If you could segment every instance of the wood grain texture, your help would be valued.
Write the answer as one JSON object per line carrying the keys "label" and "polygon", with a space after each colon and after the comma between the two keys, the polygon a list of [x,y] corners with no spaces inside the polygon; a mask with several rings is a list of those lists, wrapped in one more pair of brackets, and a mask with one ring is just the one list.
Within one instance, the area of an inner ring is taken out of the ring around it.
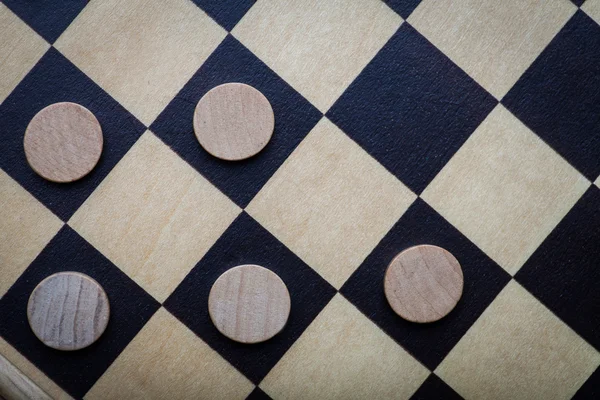
{"label": "wood grain texture", "polygon": [[257,265],[241,265],[227,271],[216,280],[209,294],[209,311],[211,319],[219,331],[230,339],[243,343],[256,343],[265,341],[271,338],[282,330],[287,322],[290,313],[291,301],[287,287],[278,275],[267,269]]}
{"label": "wood grain texture", "polygon": [[254,384],[210,346],[165,309],[161,307],[133,339],[109,368],[85,395],[85,400],[125,399],[130,400],[186,400],[199,399],[222,400],[244,400],[254,388]]}
{"label": "wood grain texture", "polygon": [[4,295],[18,278],[26,269],[63,225],[61,220],[7,174],[0,169],[0,230],[0,298]]}
{"label": "wood grain texture", "polygon": [[95,116],[86,108],[78,104],[67,102],[63,102],[50,105],[38,112],[31,120],[26,130],[24,138],[24,148],[27,161],[37,174],[53,182],[70,182],[80,179],[89,173],[99,161],[103,146],[103,137],[100,125]]}
{"label": "wood grain texture", "polygon": [[88,276],[77,272],[62,272],[52,275],[43,280],[33,291],[29,299],[27,310],[29,323],[35,335],[47,346],[60,350],[76,350],[84,348],[95,342],[102,334],[106,328],[110,312],[108,298],[102,287],[94,280]]}
{"label": "wood grain texture", "polygon": [[515,274],[589,187],[591,183],[579,172],[502,105],[498,105],[487,117],[421,194],[421,198],[425,201],[511,275]]}
{"label": "wood grain texture", "polygon": [[51,400],[52,398],[36,385],[26,376],[0,354],[0,399],[13,400]]}
{"label": "wood grain texture", "polygon": [[385,294],[389,303],[396,313],[405,319],[414,322],[423,323],[437,321],[449,313],[455,306],[462,295],[463,285],[463,274],[459,263],[453,255],[440,247],[429,245],[419,245],[405,250],[395,257],[390,264],[385,274],[384,283]]}
{"label": "wood grain texture", "polygon": [[312,0],[278,1],[257,1],[232,31],[232,35],[321,111],[325,113],[395,32],[402,22],[402,18],[381,1],[375,0],[328,1]]}
{"label": "wood grain texture", "polygon": [[270,103],[262,93],[250,86],[240,83],[228,83],[213,88],[201,98],[195,110],[193,123],[196,136],[202,147],[212,155],[225,160],[243,160],[256,154],[266,146],[272,136],[274,127],[274,115]]}
{"label": "wood grain texture", "polygon": [[506,0],[502,1],[488,0],[423,0],[408,19],[408,22],[481,85],[499,100],[503,97],[559,31],[577,9],[570,1],[554,0]]}
{"label": "wood grain texture", "polygon": [[435,373],[466,399],[490,400],[505,399],[541,399],[548,400],[571,399],[584,382],[600,364],[600,353],[561,320],[515,280],[511,280],[436,369]]}
{"label": "wood grain texture", "polygon": [[414,201],[417,196],[342,131],[324,117],[312,130],[254,198],[245,210],[249,214],[338,290]]}

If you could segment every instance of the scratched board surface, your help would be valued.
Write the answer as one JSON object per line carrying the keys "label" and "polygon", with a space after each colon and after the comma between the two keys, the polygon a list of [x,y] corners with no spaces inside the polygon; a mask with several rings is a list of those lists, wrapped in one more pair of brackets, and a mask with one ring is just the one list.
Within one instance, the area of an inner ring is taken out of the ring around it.
{"label": "scratched board surface", "polygon": [[[321,398],[428,399],[432,398],[589,399],[600,395],[600,0],[355,0],[351,1],[151,0],[0,1],[0,353],[51,397],[96,399],[201,398],[214,399]],[[26,304],[31,291],[44,277],[59,271],[80,271],[96,279],[106,289],[112,310],[108,328],[98,342],[82,351],[62,352],[45,347],[33,334],[26,320]],[[275,271],[288,286],[293,305],[284,331],[264,344],[238,344],[219,334],[208,316],[207,295],[216,278],[230,267],[249,262]],[[73,184],[55,184],[38,177],[26,163],[22,140],[27,123],[41,108],[58,101],[78,102],[93,112],[104,129],[104,150],[98,166],[85,178]],[[194,105],[211,87],[228,82],[242,82],[258,88],[273,105],[275,133],[263,152],[244,162],[227,162],[212,157],[200,147],[192,131]],[[406,247],[425,243],[438,245],[452,252],[462,265],[465,281],[463,297],[450,315],[432,324],[412,324],[395,315],[383,295],[383,275],[390,260]]]}

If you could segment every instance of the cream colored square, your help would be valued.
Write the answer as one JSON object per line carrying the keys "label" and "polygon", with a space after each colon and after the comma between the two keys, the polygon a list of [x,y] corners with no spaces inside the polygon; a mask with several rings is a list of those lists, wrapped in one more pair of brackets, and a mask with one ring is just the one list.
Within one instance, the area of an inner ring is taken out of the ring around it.
{"label": "cream colored square", "polygon": [[600,175],[596,180],[595,182],[596,186],[600,187]]}
{"label": "cream colored square", "polygon": [[0,1],[0,56],[0,99],[0,105],[43,55],[49,47],[49,44],[36,33],[5,6]]}
{"label": "cream colored square", "polygon": [[148,130],[130,150],[69,221],[69,225],[91,243],[129,276],[158,300],[163,302],[242,210],[238,207],[150,132]]}
{"label": "cream colored square", "polygon": [[383,46],[402,23],[402,19],[380,0],[331,0],[327,1],[313,0],[280,1],[268,0],[260,0],[253,6],[232,31],[233,35],[321,111],[326,112],[335,101]]}
{"label": "cream colored square", "polygon": [[315,127],[251,202],[246,210],[281,241],[334,286],[338,289],[354,271],[416,198],[414,194],[359,146],[328,120],[323,118]]}
{"label": "cream colored square", "polygon": [[341,296],[337,294],[271,371],[259,386],[274,399],[408,399],[413,394],[429,375],[429,371],[411,356],[397,343]]}
{"label": "cream colored square", "polygon": [[523,264],[587,189],[591,183],[502,106],[498,105],[429,185],[420,196],[508,272],[514,275]]}
{"label": "cream colored square", "polygon": [[[8,361],[37,386],[54,400],[68,400],[73,399],[68,394],[36,367],[18,351],[1,337],[0,338],[0,354],[5,357]],[[1,387],[3,378],[0,376],[0,396],[3,392]],[[0,374],[1,376],[3,372],[0,367]]]}
{"label": "cream colored square", "polygon": [[204,62],[227,33],[190,0],[171,0],[167,7],[162,0],[105,0],[90,2],[55,43],[55,47],[88,75],[147,126],[152,122]]}
{"label": "cream colored square", "polygon": [[577,8],[567,0],[424,0],[411,15],[407,21],[481,85],[499,100],[504,96],[573,14]]}
{"label": "cream colored square", "polygon": [[254,388],[253,384],[203,341],[168,312],[161,307],[84,397],[86,400],[101,399],[127,399],[132,400],[141,399],[244,399]]}
{"label": "cream colored square", "polygon": [[0,277],[0,299],[55,235],[62,226],[63,222],[2,170],[0,169]]}
{"label": "cream colored square", "polygon": [[512,280],[468,331],[434,372],[466,399],[570,399],[600,364],[600,354],[516,282]]}
{"label": "cream colored square", "polygon": [[586,0],[584,4],[580,7],[586,13],[595,21],[599,24],[600,24],[600,0]]}

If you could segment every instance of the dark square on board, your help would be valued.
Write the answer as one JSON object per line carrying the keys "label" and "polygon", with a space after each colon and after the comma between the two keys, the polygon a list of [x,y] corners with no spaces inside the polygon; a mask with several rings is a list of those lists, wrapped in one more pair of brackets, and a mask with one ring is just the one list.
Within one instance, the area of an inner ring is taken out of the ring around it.
{"label": "dark square on board", "polygon": [[[337,292],[328,283],[247,214],[243,212],[239,216],[164,303],[165,308],[179,319],[227,360],[256,384],[260,382]],[[208,298],[211,287],[221,274],[231,268],[243,264],[257,264],[274,271],[286,284],[291,296],[291,311],[287,324],[281,332],[266,342],[251,345],[239,343],[229,339],[220,333],[212,323],[208,311]]]}
{"label": "dark square on board", "polygon": [[576,393],[571,400],[594,400],[600,398],[600,366],[595,371],[582,386]]}
{"label": "dark square on board", "polygon": [[578,11],[574,15],[502,100],[503,104],[532,130],[589,179],[593,181],[600,175],[600,26],[582,11]]}
{"label": "dark square on board", "polygon": [[[51,48],[31,71],[0,106],[0,167],[30,192],[47,207],[65,221],[73,214],[141,135],[145,129],[141,123],[56,50]],[[68,184],[51,182],[37,175],[29,165],[24,154],[23,139],[25,131],[30,121],[38,111],[53,103],[64,101],[77,103],[89,109],[97,118],[101,126],[104,139],[103,151],[98,164],[88,175],[77,181]]]}
{"label": "dark square on board", "polygon": [[421,2],[423,0],[383,0],[386,4],[403,18],[406,20]]}
{"label": "dark square on board", "polygon": [[[177,153],[241,207],[245,207],[301,141],[316,124],[322,115],[319,111],[234,38],[229,35],[166,108],[152,125],[151,130]],[[265,148],[255,156],[243,161],[224,161],[212,156],[201,147],[196,138],[193,128],[193,116],[196,105],[202,96],[214,87],[229,82],[240,82],[253,86],[264,94],[272,106],[275,117],[275,126],[273,136]]]}
{"label": "dark square on board", "polygon": [[462,400],[463,398],[441,379],[432,372],[411,398],[411,400]]}
{"label": "dark square on board", "polygon": [[56,40],[77,16],[87,4],[89,0],[64,0],[60,1],[54,0],[1,0],[4,4],[23,20],[42,37],[52,45]]}
{"label": "dark square on board", "polygon": [[412,190],[419,195],[494,107],[497,102],[494,98],[408,24],[404,23],[337,101],[327,113],[328,118],[337,125]]}
{"label": "dark square on board", "polygon": [[[10,321],[10,323],[0,323],[0,336],[7,341],[73,397],[80,398],[89,390],[160,306],[154,299],[66,224],[0,300],[0,321]],[[106,291],[110,305],[110,319],[105,331],[98,341],[86,348],[76,351],[59,351],[46,346],[35,336],[28,323],[26,310],[29,297],[34,288],[44,279],[50,275],[64,271],[77,271],[88,275],[97,281]]]}
{"label": "dark square on board", "polygon": [[535,296],[560,318],[598,350],[600,350],[600,189],[593,184],[588,190],[544,241],[516,274],[514,278]]}
{"label": "dark square on board", "polygon": [[196,4],[218,23],[226,29],[226,30],[231,31],[234,27],[257,0],[221,0],[217,1],[211,0],[191,0]]}
{"label": "dark square on board", "polygon": [[[510,279],[508,274],[421,199],[417,199],[344,285],[340,291],[345,297],[427,367],[434,370],[493,300]],[[404,320],[394,312],[388,303],[384,293],[383,281],[385,272],[390,262],[401,250],[420,244],[432,244],[446,249],[456,257],[461,265],[464,277],[464,286],[462,296],[455,308],[445,317],[438,321],[426,324],[418,324]]]}
{"label": "dark square on board", "polygon": [[256,387],[250,394],[246,399],[247,400],[272,400],[270,396],[269,396],[263,391],[258,387]]}

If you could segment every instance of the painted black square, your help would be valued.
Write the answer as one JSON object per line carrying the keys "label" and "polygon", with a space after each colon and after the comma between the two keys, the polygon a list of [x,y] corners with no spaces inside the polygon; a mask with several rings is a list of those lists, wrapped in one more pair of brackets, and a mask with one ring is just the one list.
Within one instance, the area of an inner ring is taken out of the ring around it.
{"label": "painted black square", "polygon": [[[427,367],[433,371],[511,278],[508,274],[421,199],[417,199],[340,290],[345,297]],[[406,321],[393,312],[385,297],[383,285],[384,273],[392,259],[402,250],[420,244],[433,244],[446,249],[457,258],[461,265],[464,277],[464,287],[462,296],[457,305],[447,316],[436,322],[425,324],[419,324]]]}
{"label": "painted black square", "polygon": [[572,0],[570,1],[579,7],[587,0]]}
{"label": "painted black square", "polygon": [[[235,39],[229,35],[191,79],[151,126],[152,131],[176,152],[240,206],[245,207],[277,169],[320,119],[322,114]],[[201,147],[195,136],[192,123],[194,111],[197,103],[203,95],[215,86],[230,82],[241,82],[251,85],[263,93],[270,102],[275,114],[275,128],[271,140],[263,150],[255,156],[246,160],[233,162],[220,160],[212,156]]]}
{"label": "painted black square", "polygon": [[463,398],[441,379],[433,373],[429,375],[429,376],[411,398],[411,400],[462,400]]}
{"label": "painted black square", "polygon": [[271,397],[270,397],[263,391],[258,387],[256,387],[250,394],[246,399],[247,400],[271,400]]}
{"label": "painted black square", "polygon": [[[89,390],[160,306],[157,302],[113,264],[69,227],[65,225],[21,276],[0,301],[0,335],[72,396],[80,398]],[[37,284],[49,275],[64,271],[78,271],[88,275],[100,283],[106,292],[110,303],[110,319],[106,330],[97,342],[84,349],[76,351],[60,351],[49,348],[36,338],[27,321],[27,304],[29,296]]]}
{"label": "painted black square", "polygon": [[390,171],[416,193],[420,193],[442,168],[495,106],[496,100],[415,30],[405,22],[328,112],[328,117]]}
{"label": "painted black square", "polygon": [[588,190],[515,275],[515,279],[546,305],[552,311],[597,349],[600,350],[600,206],[600,189],[593,185]]}
{"label": "painted black square", "polygon": [[557,35],[523,75],[501,102],[531,129],[588,178],[593,181],[600,175],[600,26],[582,11],[578,11]]}
{"label": "painted black square", "polygon": [[576,393],[571,400],[595,400],[600,398],[600,368],[597,368],[596,370],[588,379]]}
{"label": "painted black square", "polygon": [[[29,191],[45,205],[66,222],[123,156],[144,131],[145,127],[111,97],[107,94],[56,50],[50,49],[39,62],[0,106],[0,167]],[[66,184],[54,183],[43,179],[32,170],[28,164],[23,149],[23,139],[26,128],[33,116],[43,108],[53,103],[64,101],[77,103],[87,108],[96,116],[102,128],[104,139],[103,153],[97,166],[85,177],[75,182]]]}
{"label": "painted black square", "polygon": [[54,0],[2,0],[3,3],[28,24],[39,34],[50,43],[53,43],[64,31],[86,5],[89,2],[85,0],[64,0],[60,1]]}
{"label": "painted black square", "polygon": [[[335,289],[247,214],[243,212],[194,268],[166,301],[164,306],[233,365],[255,383],[259,383],[331,299],[335,293]],[[249,345],[235,342],[220,334],[211,321],[208,311],[208,295],[213,284],[222,273],[231,268],[242,264],[256,264],[272,270],[279,275],[288,288],[291,298],[291,311],[287,325],[280,333],[271,339],[262,343]]]}
{"label": "painted black square", "polygon": [[191,0],[195,3],[217,22],[227,30],[230,31],[239,21],[257,0],[221,0],[217,1],[211,0]]}
{"label": "painted black square", "polygon": [[406,20],[414,10],[420,4],[422,0],[384,0],[385,3],[402,17]]}

